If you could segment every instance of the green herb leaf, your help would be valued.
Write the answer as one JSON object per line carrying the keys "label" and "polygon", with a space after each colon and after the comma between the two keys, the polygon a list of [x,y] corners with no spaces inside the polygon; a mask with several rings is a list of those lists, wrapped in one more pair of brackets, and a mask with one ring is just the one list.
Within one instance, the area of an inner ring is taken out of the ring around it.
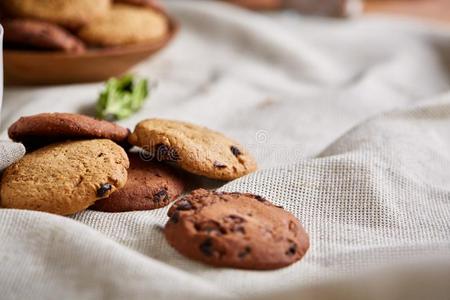
{"label": "green herb leaf", "polygon": [[96,117],[101,119],[114,120],[124,119],[141,109],[149,93],[148,81],[145,79],[136,80],[132,75],[125,75],[120,78],[112,78],[107,81],[104,89],[100,94],[96,104]]}

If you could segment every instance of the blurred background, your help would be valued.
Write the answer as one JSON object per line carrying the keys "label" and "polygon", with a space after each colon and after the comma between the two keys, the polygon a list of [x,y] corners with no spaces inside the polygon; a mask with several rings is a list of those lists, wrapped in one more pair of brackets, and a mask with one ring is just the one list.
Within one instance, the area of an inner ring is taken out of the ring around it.
{"label": "blurred background", "polygon": [[[167,0],[117,0],[113,2],[115,9],[102,17],[90,18],[88,11],[99,9],[106,0],[99,2],[97,7],[87,8],[80,14],[83,18],[80,23],[74,9],[63,12],[69,16],[69,22],[54,12],[59,8],[50,1],[35,11],[27,7],[23,8],[18,0],[5,0],[0,3],[0,20],[5,30],[5,76],[7,85],[48,84],[58,84],[82,82],[98,82],[127,72],[130,68],[164,48],[177,34],[179,27],[178,22],[165,7],[175,1]],[[284,11],[302,18],[317,17],[324,22],[324,18],[333,19],[341,19],[356,18],[364,15],[379,14],[391,15],[398,18],[415,18],[426,22],[447,26],[450,22],[450,1],[446,0],[210,0],[210,2],[225,2],[266,14]],[[127,13],[133,21],[124,26],[119,25],[123,18],[117,7],[125,6],[134,10]],[[48,72],[40,72],[43,66]]]}
{"label": "blurred background", "polygon": [[292,9],[304,14],[311,15],[321,15],[339,17],[348,16],[348,14],[362,12],[366,13],[375,12],[381,12],[393,14],[414,16],[427,19],[431,21],[444,22],[450,21],[450,1],[444,0],[355,0],[357,1],[349,0],[276,0],[224,0],[250,9],[263,10]]}

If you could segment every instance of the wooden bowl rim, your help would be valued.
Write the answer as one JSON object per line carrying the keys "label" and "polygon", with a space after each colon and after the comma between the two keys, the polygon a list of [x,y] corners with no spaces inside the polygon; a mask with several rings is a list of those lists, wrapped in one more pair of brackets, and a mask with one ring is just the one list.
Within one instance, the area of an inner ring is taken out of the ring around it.
{"label": "wooden bowl rim", "polygon": [[180,28],[179,23],[174,18],[167,14],[165,14],[169,22],[169,31],[162,39],[152,42],[146,42],[114,47],[99,48],[89,49],[82,53],[70,53],[59,51],[44,51],[22,50],[12,50],[4,49],[3,54],[6,56],[14,55],[15,56],[25,56],[29,57],[32,56],[37,59],[41,58],[42,59],[50,57],[55,58],[88,58],[100,56],[117,56],[144,51],[155,50],[165,46],[168,42],[172,40],[178,32]]}

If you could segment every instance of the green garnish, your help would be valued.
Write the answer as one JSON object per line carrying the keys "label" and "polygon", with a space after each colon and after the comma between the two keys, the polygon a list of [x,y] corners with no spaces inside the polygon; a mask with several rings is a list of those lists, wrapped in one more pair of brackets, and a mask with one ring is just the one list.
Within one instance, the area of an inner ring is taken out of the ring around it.
{"label": "green garnish", "polygon": [[131,75],[124,75],[123,77],[110,79],[106,82],[105,89],[101,92],[96,104],[96,117],[101,119],[112,120],[116,120],[125,119],[140,109],[145,101],[149,93],[148,81],[145,79],[136,79]]}

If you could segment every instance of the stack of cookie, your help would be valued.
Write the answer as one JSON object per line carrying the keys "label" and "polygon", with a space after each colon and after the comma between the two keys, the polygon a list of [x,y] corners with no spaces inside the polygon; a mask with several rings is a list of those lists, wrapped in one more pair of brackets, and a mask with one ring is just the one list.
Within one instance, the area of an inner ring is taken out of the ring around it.
{"label": "stack of cookie", "polygon": [[75,53],[81,53],[90,47],[114,47],[140,43],[150,43],[161,40],[167,35],[169,28],[167,16],[155,0],[43,0],[1,0],[0,5],[1,22],[5,31],[5,48],[40,50],[50,50]]}
{"label": "stack of cookie", "polygon": [[124,187],[127,181],[127,170],[129,166],[129,160],[123,148],[116,143],[124,143],[129,133],[127,129],[105,121],[96,120],[86,116],[60,113],[50,114],[45,113],[33,116],[21,118],[10,127],[8,132],[11,139],[23,143],[27,149],[27,154],[20,160],[7,168],[4,172],[1,185],[1,207],[35,210],[64,215],[70,215],[85,209],[94,204],[96,200],[107,197],[119,189]]}
{"label": "stack of cookie", "polygon": [[256,170],[256,162],[241,145],[217,132],[196,125],[175,121],[156,119],[144,120],[137,125],[133,133],[117,124],[77,114],[61,113],[44,113],[36,115],[23,117],[10,126],[8,133],[12,140],[24,144],[28,152],[25,157],[5,170],[2,180],[1,191],[1,203],[3,207],[37,210],[64,215],[69,215],[88,208],[109,212],[116,212],[157,209],[166,206],[184,192],[189,173],[221,180],[233,180]]}
{"label": "stack of cookie", "polygon": [[[113,123],[75,114],[61,113],[44,113],[21,118],[9,128],[8,133],[12,140],[23,143],[27,149],[27,154],[20,160],[7,168],[2,177],[0,189],[1,207],[42,211],[63,215],[70,215],[88,208],[108,212],[117,212],[159,209],[174,201],[185,192],[185,183],[189,173],[219,180],[233,180],[257,170],[256,162],[244,147],[235,141],[207,128],[184,122],[158,119],[150,119],[139,122],[132,133],[127,129]],[[240,193],[225,193],[198,189],[178,200],[168,212],[169,219],[164,230],[167,241],[181,253],[190,258],[216,266],[256,269],[272,269],[286,266],[300,259],[309,247],[308,236],[297,219],[285,210],[258,196]]]}

